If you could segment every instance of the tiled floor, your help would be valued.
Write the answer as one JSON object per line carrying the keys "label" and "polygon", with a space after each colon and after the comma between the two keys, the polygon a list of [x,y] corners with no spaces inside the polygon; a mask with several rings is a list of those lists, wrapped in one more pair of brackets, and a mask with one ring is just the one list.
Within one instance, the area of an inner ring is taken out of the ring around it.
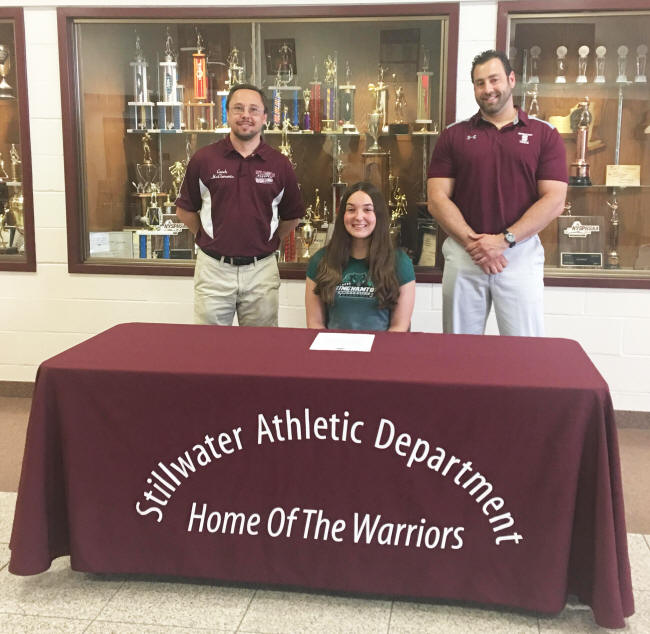
{"label": "tiled floor", "polygon": [[[568,607],[557,617],[538,617],[534,614],[433,604],[219,586],[210,582],[155,580],[116,576],[101,576],[71,571],[68,558],[57,559],[48,572],[31,577],[18,577],[8,573],[9,550],[8,545],[16,493],[0,493],[0,632],[59,632],[118,633],[243,632],[247,633],[352,632],[417,634],[422,633],[559,633],[604,632],[594,624],[590,609],[577,605]],[[626,632],[650,634],[650,535],[629,534],[629,544],[637,613],[628,620]]]}

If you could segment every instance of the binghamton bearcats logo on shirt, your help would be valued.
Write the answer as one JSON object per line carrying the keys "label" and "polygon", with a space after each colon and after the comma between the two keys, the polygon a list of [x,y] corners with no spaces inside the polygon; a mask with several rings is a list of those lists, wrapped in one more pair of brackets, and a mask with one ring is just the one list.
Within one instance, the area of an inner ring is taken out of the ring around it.
{"label": "binghamton bearcats logo on shirt", "polygon": [[362,297],[373,298],[375,290],[367,272],[358,273],[353,273],[347,272],[343,277],[342,281],[336,288],[336,294],[339,296]]}
{"label": "binghamton bearcats logo on shirt", "polygon": [[262,170],[255,170],[255,179],[256,183],[265,184],[272,183],[274,182],[275,174],[274,172]]}

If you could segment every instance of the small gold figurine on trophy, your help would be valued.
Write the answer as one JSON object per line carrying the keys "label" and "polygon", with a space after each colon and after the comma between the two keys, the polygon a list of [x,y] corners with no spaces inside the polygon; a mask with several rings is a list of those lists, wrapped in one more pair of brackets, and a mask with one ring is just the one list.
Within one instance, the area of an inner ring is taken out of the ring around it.
{"label": "small gold figurine on trophy", "polygon": [[288,132],[293,129],[290,118],[288,114],[288,106],[284,106],[283,113],[283,117],[281,133],[281,144],[279,148],[280,153],[287,157],[294,168],[297,166],[293,158],[292,153],[292,149],[289,143],[288,136]]}
{"label": "small gold figurine on trophy", "polygon": [[185,172],[185,165],[180,161],[176,161],[169,167],[169,171],[172,176],[172,194],[175,200],[179,195]]}
{"label": "small gold figurine on trophy", "polygon": [[321,217],[321,201],[319,193],[319,188],[315,188],[315,192],[314,201],[313,205],[311,205],[312,212],[310,218],[314,220],[314,222],[320,222],[322,218]]}
{"label": "small gold figurine on trophy", "polygon": [[1,153],[0,154],[0,183],[4,182],[4,181],[9,179],[9,177],[5,169],[4,164],[4,160]]}
{"label": "small gold figurine on trophy", "polygon": [[138,178],[137,191],[140,193],[151,193],[158,170],[158,166],[152,162],[150,145],[151,137],[148,132],[142,136],[143,154],[143,162],[136,164],[136,171]]}
{"label": "small gold figurine on trophy", "polygon": [[384,81],[384,74],[386,69],[380,65],[379,68],[379,78],[377,82],[368,84],[368,90],[374,94],[375,102],[374,113],[379,113],[379,132],[382,132],[387,124],[388,86]]}
{"label": "small gold figurine on trophy", "polygon": [[15,144],[12,143],[10,148],[11,170],[11,181],[14,183],[18,183],[20,180],[20,176],[18,172],[18,165],[21,165],[22,163]]}
{"label": "small gold figurine on trophy", "polygon": [[337,76],[337,60],[328,55],[325,60],[325,66],[326,70],[324,82],[325,86],[324,115],[322,122],[325,125],[323,131],[332,133],[339,123],[336,120]]}
{"label": "small gold figurine on trophy", "polygon": [[394,103],[395,111],[395,123],[404,123],[404,111],[407,104],[405,96],[403,87],[400,85],[396,87],[395,104]]}
{"label": "small gold figurine on trophy", "polygon": [[620,220],[618,210],[619,205],[616,196],[616,190],[614,189],[612,202],[606,201],[611,210],[609,240],[609,248],[607,254],[607,261],[606,268],[612,269],[616,269],[620,268],[619,255],[617,251],[618,247]]}
{"label": "small gold figurine on trophy", "polygon": [[225,82],[226,87],[229,91],[234,86],[245,82],[245,69],[243,64],[239,58],[240,52],[239,50],[235,45],[230,52],[226,60],[227,64],[227,78]]}

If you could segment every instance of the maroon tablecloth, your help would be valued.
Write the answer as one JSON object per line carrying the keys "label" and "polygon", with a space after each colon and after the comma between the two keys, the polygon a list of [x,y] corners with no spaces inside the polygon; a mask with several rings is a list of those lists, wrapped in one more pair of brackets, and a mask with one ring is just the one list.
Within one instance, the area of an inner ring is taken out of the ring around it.
{"label": "maroon tablecloth", "polygon": [[43,363],[38,373],[12,535],[10,572],[31,575],[48,569],[53,558],[70,553],[72,568],[81,571],[178,575],[398,596],[460,599],[554,613],[562,609],[569,592],[591,606],[598,624],[621,628],[633,609],[616,432],[608,387],[578,344],[570,340],[384,333],[377,334],[371,353],[309,351],[315,331],[127,323],[113,328]]}

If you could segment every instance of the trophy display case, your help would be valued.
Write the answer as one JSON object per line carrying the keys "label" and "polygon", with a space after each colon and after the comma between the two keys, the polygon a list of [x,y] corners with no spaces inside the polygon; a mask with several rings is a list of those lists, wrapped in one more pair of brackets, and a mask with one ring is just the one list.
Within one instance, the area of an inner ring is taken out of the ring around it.
{"label": "trophy display case", "polygon": [[26,80],[23,12],[17,8],[0,8],[0,270],[36,271],[32,196],[31,167]]}
{"label": "trophy display case", "polygon": [[565,142],[569,185],[564,213],[540,233],[546,254],[545,271],[547,284],[650,288],[650,87],[646,62],[650,43],[650,9],[647,2],[631,0],[608,4],[600,0],[584,2],[499,2],[497,46],[508,54],[517,79],[515,100],[531,116],[546,120],[559,131]]}
{"label": "trophy display case", "polygon": [[307,258],[326,242],[333,228],[335,211],[347,184],[369,179],[382,190],[390,207],[392,240],[412,257],[421,282],[440,278],[440,259],[436,225],[426,210],[426,169],[440,129],[454,120],[458,3],[363,6],[327,6],[158,9],[58,8],[70,272],[191,275],[195,251],[191,235],[174,214],[174,203],[188,160],[196,150],[229,134],[225,99],[232,85],[249,82],[262,88],[269,113],[263,140],[287,156],[294,166],[307,212],[303,222],[282,244],[279,255],[282,277],[304,277]]}

